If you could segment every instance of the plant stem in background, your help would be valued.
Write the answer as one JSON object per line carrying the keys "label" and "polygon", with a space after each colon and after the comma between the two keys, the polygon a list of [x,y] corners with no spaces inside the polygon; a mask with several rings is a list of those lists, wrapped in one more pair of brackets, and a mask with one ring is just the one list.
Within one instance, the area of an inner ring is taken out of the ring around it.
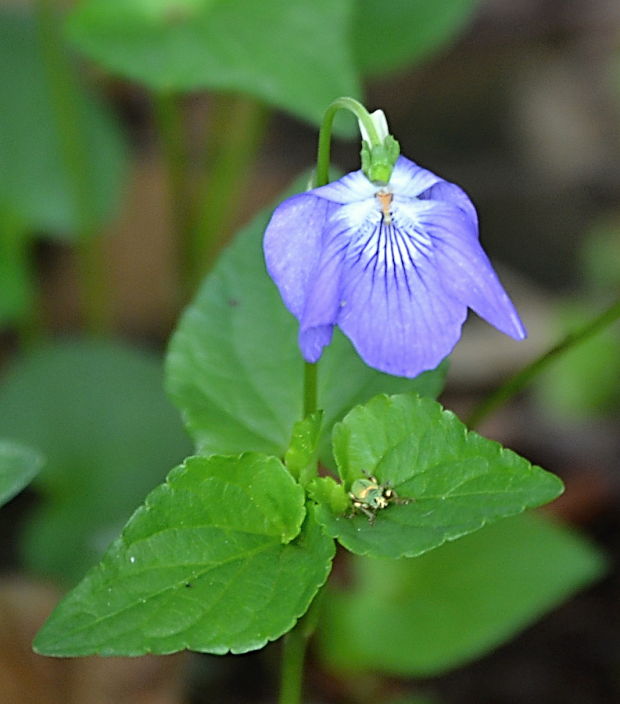
{"label": "plant stem in background", "polygon": [[36,5],[40,44],[46,69],[62,157],[69,179],[75,205],[78,231],[77,253],[83,317],[86,329],[92,334],[101,335],[109,332],[112,324],[112,314],[108,292],[104,250],[102,237],[97,233],[96,218],[96,208],[93,198],[95,192],[91,180],[96,164],[89,163],[90,152],[84,124],[84,116],[75,76],[61,39],[60,30],[53,3],[48,0],[37,0]]}
{"label": "plant stem in background", "polygon": [[0,250],[3,254],[0,258],[0,279],[3,283],[3,296],[0,311],[2,322],[14,323],[21,347],[28,348],[42,337],[43,329],[40,308],[37,304],[35,292],[35,277],[31,251],[33,243],[27,227],[22,219],[6,208],[0,208]]}
{"label": "plant stem in background", "polygon": [[153,100],[154,114],[160,138],[167,176],[172,219],[175,237],[181,244],[181,267],[182,287],[187,286],[194,267],[193,253],[189,244],[192,236],[192,199],[187,152],[185,122],[182,96],[172,92],[154,93]]}
{"label": "plant stem in background", "polygon": [[467,420],[467,424],[472,428],[478,425],[499,406],[518,393],[534,378],[564,353],[590,338],[619,319],[620,319],[620,299],[591,321],[582,327],[570,333],[562,340],[509,379],[480,403],[473,411]]}
{"label": "plant stem in background", "polygon": [[191,178],[191,165],[188,158],[182,96],[172,93],[159,93],[154,96],[155,117],[162,145],[168,180],[174,228],[181,247],[181,273],[184,298],[189,298],[214,261],[236,211],[234,206],[260,145],[266,122],[267,111],[255,101],[246,97],[215,96],[208,137],[207,174],[197,193]]}
{"label": "plant stem in background", "polygon": [[191,285],[195,287],[211,267],[227,235],[232,221],[238,211],[236,205],[240,200],[242,190],[256,156],[266,129],[268,110],[255,100],[246,96],[218,96],[213,97],[207,148],[206,179],[198,194],[198,200],[191,239],[188,243],[188,256],[191,266],[188,270]]}

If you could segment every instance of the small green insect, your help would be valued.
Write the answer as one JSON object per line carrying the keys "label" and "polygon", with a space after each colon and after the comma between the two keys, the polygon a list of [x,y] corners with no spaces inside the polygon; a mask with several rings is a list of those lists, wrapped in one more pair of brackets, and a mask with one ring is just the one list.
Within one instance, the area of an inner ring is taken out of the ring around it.
{"label": "small green insect", "polygon": [[376,477],[365,472],[366,478],[356,479],[353,483],[349,492],[349,496],[352,501],[352,510],[348,517],[352,517],[359,512],[363,513],[368,518],[370,525],[375,522],[377,512],[386,508],[391,504],[409,504],[413,499],[399,497],[389,483],[380,483]]}

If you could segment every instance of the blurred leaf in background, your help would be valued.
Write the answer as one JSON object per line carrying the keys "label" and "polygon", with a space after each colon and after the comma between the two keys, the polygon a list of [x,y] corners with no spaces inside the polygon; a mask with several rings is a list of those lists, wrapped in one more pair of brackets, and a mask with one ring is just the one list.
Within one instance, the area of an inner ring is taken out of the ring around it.
{"label": "blurred leaf in background", "polygon": [[595,294],[599,292],[608,292],[612,294],[620,292],[620,214],[613,214],[594,223],[583,243],[583,247],[580,256],[580,262],[585,289]]}
{"label": "blurred leaf in background", "polygon": [[376,0],[227,0],[159,0],[83,0],[75,10],[69,24],[70,37],[84,53],[114,73],[143,83],[155,91],[193,91],[205,89],[246,93],[306,120],[318,123],[327,104],[340,95],[360,96],[359,76],[397,69],[425,59],[453,39],[471,17],[478,0],[441,0],[431,3],[415,0],[397,0],[387,3]]}
{"label": "blurred leaf in background", "polygon": [[[537,381],[535,386],[539,403],[549,412],[565,419],[584,419],[614,414],[620,406],[620,323],[617,322],[562,355]],[[579,256],[581,283],[579,298],[568,297],[556,305],[555,320],[559,338],[579,329],[604,309],[605,301],[614,299],[620,292],[620,217],[614,214],[601,219],[593,224],[584,240]]]}
{"label": "blurred leaf in background", "polygon": [[[54,102],[53,91],[36,24],[31,14],[3,8],[0,14],[0,151],[0,202],[8,203],[27,229],[64,237],[75,235],[80,227],[79,209],[59,134],[59,121],[63,118]],[[97,165],[83,177],[89,190],[89,202],[93,205],[92,220],[100,223],[115,212],[119,204],[125,170],[125,149],[119,128],[105,104],[91,93],[80,89],[77,83],[77,76],[62,74],[61,81],[74,82],[76,102],[89,162]]]}
{"label": "blurred leaf in background", "polygon": [[353,64],[348,37],[352,0],[204,0],[83,0],[75,9],[69,23],[69,33],[76,46],[111,72],[138,81],[159,92],[183,92],[207,89],[245,93],[312,122],[319,122],[327,104],[342,94],[360,96],[360,88]]}
{"label": "blurred leaf in background", "polygon": [[[542,407],[565,419],[584,419],[608,415],[620,407],[620,388],[618,382],[620,378],[620,323],[616,323],[565,353],[536,380],[537,398]],[[579,329],[594,317],[601,307],[582,301],[563,304],[556,312],[557,326],[563,335]]]}
{"label": "blurred leaf in background", "polygon": [[75,340],[43,347],[30,353],[6,370],[0,388],[0,436],[29,445],[43,453],[47,463],[34,485],[42,493],[42,501],[26,525],[22,546],[26,564],[35,571],[56,576],[69,582],[79,577],[100,555],[147,492],[163,478],[168,470],[191,450],[176,413],[163,394],[161,366],[156,357],[117,343]]}
{"label": "blurred leaf in background", "polygon": [[363,74],[375,75],[405,67],[426,59],[453,40],[471,18],[478,4],[478,0],[399,0],[382,1],[378,0],[356,0],[353,27],[353,39],[354,53],[358,69]]}
{"label": "blurred leaf in background", "polygon": [[324,617],[319,634],[320,653],[326,665],[349,673],[367,670],[402,676],[418,677],[436,675],[482,655],[511,637],[604,572],[604,559],[598,551],[577,534],[539,515],[526,514],[499,522],[417,558],[394,560],[353,557],[353,584],[329,590],[324,602]]}
{"label": "blurred leaf in background", "polygon": [[29,484],[40,470],[44,460],[40,454],[29,448],[10,441],[0,440],[0,506],[4,504]]}

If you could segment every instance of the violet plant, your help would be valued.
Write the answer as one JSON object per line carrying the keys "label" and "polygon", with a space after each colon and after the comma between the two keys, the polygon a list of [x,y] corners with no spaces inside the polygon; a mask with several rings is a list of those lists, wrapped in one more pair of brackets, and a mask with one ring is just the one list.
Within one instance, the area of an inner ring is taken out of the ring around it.
{"label": "violet plant", "polygon": [[[356,101],[343,97],[328,107],[321,132],[313,188],[280,203],[267,224],[264,239],[267,267],[288,308],[299,320],[299,343],[305,362],[296,348],[296,324],[264,269],[261,250],[267,214],[242,234],[205,281],[196,302],[187,310],[171,343],[167,363],[168,386],[197,445],[197,452],[169,474],[166,481],[149,494],[102,559],[57,607],[34,641],[38,653],[56,656],[164,654],[186,649],[215,654],[248,652],[284,636],[280,703],[300,702],[304,652],[308,640],[338,600],[326,587],[337,545],[364,558],[416,558],[501,520],[552,500],[563,490],[560,479],[474,432],[436,402],[445,371],[443,360],[457,341],[468,306],[517,340],[526,332],[479,244],[475,209],[462,190],[398,155],[397,143],[384,129],[382,113],[371,115]],[[351,109],[363,125],[362,170],[327,184],[333,114],[339,108]],[[560,585],[545,586],[520,612],[520,618],[539,610]],[[333,332],[336,325],[349,337],[367,364],[362,362],[346,338]],[[562,580],[561,592],[580,580],[581,574]]]}
{"label": "violet plant", "polygon": [[[365,671],[408,677],[436,675],[486,653],[602,572],[602,558],[583,539],[527,509],[550,501],[563,489],[560,479],[474,432],[435,400],[442,391],[449,356],[469,308],[517,341],[526,331],[479,243],[476,210],[462,189],[402,157],[382,115],[347,97],[326,106],[337,94],[361,95],[361,78],[404,66],[446,44],[469,18],[476,2],[382,3],[371,0],[236,0],[229,2],[182,0],[82,0],[67,14],[66,33],[75,48],[108,71],[148,90],[165,161],[186,292],[202,287],[181,318],[166,356],[166,384],[194,444],[194,452],[145,498],[101,560],[62,601],[34,641],[37,652],[52,656],[164,654],[186,649],[213,654],[248,652],[282,639],[281,704],[300,702],[305,650],[311,636],[323,666],[345,677]],[[34,571],[76,582],[149,489],[190,450],[176,415],[161,396],[158,360],[106,339],[114,320],[100,229],[118,207],[128,151],[106,106],[81,90],[51,0],[37,0],[35,17],[11,12],[1,22],[5,107],[0,116],[0,148],[19,169],[3,171],[0,186],[3,297],[0,318],[15,325],[23,348],[34,347],[6,375],[0,388],[1,435],[12,441],[0,446],[0,501],[12,496],[39,470],[42,459],[13,440],[41,450],[47,462],[35,481],[43,499],[21,538],[25,563]],[[275,207],[259,213],[214,263],[242,181],[261,141],[269,106],[321,126],[316,171],[299,179]],[[75,240],[82,320],[93,339],[42,345],[29,239],[39,232]],[[466,425],[473,427],[560,355],[619,319],[617,302],[503,384],[473,411]],[[357,116],[362,137],[361,170],[328,182],[333,118],[342,107]],[[191,164],[183,141],[184,96],[201,89],[210,91],[209,160]],[[331,568],[339,548],[348,579],[345,586]]]}

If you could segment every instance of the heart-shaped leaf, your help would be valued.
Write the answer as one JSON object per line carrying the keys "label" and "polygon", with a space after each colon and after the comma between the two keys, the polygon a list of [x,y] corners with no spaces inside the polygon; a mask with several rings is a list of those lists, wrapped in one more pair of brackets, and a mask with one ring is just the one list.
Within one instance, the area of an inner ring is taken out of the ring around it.
{"label": "heart-shaped leaf", "polygon": [[509,638],[582,587],[602,574],[605,561],[597,550],[573,532],[543,517],[529,514],[501,521],[478,532],[418,558],[397,560],[353,558],[352,573],[345,589],[331,589],[325,596],[319,639],[321,654],[328,666],[348,671],[371,670],[400,676],[423,677],[437,675],[482,655]]}
{"label": "heart-shaped leaf", "polygon": [[[285,308],[275,286],[265,271],[262,247],[262,235],[272,211],[270,206],[240,233],[231,247],[225,251],[214,270],[206,279],[196,299],[185,312],[169,347],[166,366],[167,389],[183,415],[187,428],[202,452],[231,454],[252,450],[283,456],[288,446],[294,424],[302,415],[303,362],[297,344],[298,322]],[[436,396],[442,389],[446,365],[411,380],[383,374],[365,365],[346,338],[336,331],[333,344],[325,351],[318,368],[318,402],[324,413],[319,447],[323,461],[332,465],[329,437],[332,427],[354,404],[364,402],[379,392],[415,391],[422,395]]]}
{"label": "heart-shaped leaf", "polygon": [[130,520],[120,538],[109,549],[103,559],[61,603],[38,635],[34,645],[38,652],[49,655],[136,655],[149,652],[162,654],[187,649],[213,653],[242,652],[259,648],[288,631],[305,611],[329,573],[335,547],[310,514],[305,517],[304,494],[278,459],[253,453],[232,457],[193,457],[171,472],[166,483],[155,489]]}
{"label": "heart-shaped leaf", "polygon": [[416,556],[476,530],[489,523],[550,501],[563,491],[560,479],[495,443],[469,431],[456,417],[433,400],[411,395],[378,396],[365,405],[354,408],[333,430],[334,453],[340,473],[347,489],[366,472],[374,475],[379,483],[393,488],[401,499],[410,499],[406,505],[388,504],[386,508],[377,510],[374,524],[362,513],[352,518],[334,513],[328,505],[321,505],[316,515],[331,535],[352,552],[383,557]]}

